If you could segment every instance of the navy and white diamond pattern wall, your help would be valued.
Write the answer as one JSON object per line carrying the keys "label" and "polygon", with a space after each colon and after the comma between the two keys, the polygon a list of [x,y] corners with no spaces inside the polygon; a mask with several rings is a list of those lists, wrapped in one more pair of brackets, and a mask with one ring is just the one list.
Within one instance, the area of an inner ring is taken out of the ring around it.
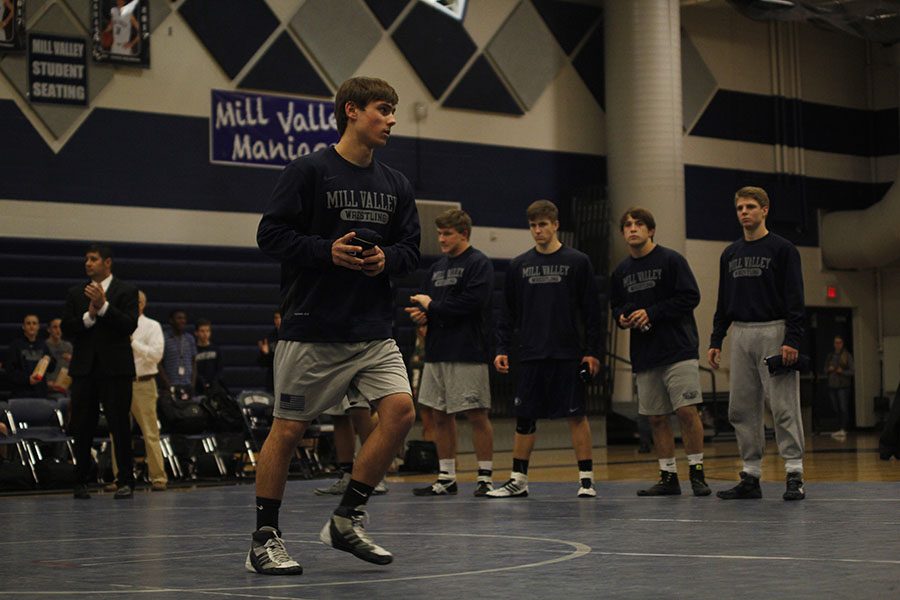
{"label": "navy and white diamond pattern wall", "polygon": [[[238,87],[324,98],[330,98],[341,82],[355,73],[379,43],[393,43],[434,98],[446,107],[516,115],[531,109],[564,67],[570,63],[603,108],[603,32],[601,8],[562,0],[520,0],[481,49],[465,28],[472,13],[464,0],[304,0],[294,12],[266,0],[150,0],[151,32],[175,9],[222,70]],[[89,36],[91,0],[27,0],[27,29],[69,36]],[[694,123],[717,83],[688,39],[684,39],[683,67],[685,87],[697,87],[696,94],[686,89],[685,123]],[[90,107],[31,105],[31,109],[56,140],[64,136]],[[27,65],[23,54],[7,54],[0,58],[0,71],[27,100]],[[91,100],[114,78],[117,66],[89,63],[89,93]]]}
{"label": "navy and white diamond pattern wall", "polygon": [[[27,0],[26,5],[26,27],[28,31],[89,40],[91,24],[90,13],[92,0]],[[59,140],[71,133],[74,125],[82,120],[91,110],[91,104],[97,95],[114,79],[116,68],[111,65],[89,62],[87,70],[88,106],[80,106],[45,104],[27,102],[27,109],[44,125],[52,140]],[[27,62],[27,55],[23,53],[11,53],[0,56],[0,71],[25,100],[29,100]],[[149,0],[151,15],[150,31],[153,32],[171,11],[168,0]]]}

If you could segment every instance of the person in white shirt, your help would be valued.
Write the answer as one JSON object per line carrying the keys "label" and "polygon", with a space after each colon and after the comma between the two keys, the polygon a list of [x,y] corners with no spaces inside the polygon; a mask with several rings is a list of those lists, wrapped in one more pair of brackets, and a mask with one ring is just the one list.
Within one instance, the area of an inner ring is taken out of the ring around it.
{"label": "person in white shirt", "polygon": [[[146,459],[153,491],[166,491],[168,481],[161,449],[159,425],[157,418],[157,402],[158,396],[156,378],[158,371],[158,364],[162,358],[164,350],[164,338],[160,323],[144,315],[147,302],[146,294],[140,289],[138,295],[138,325],[131,337],[131,341],[136,373],[132,386],[131,414],[140,427],[144,439]],[[117,467],[113,450],[113,470],[117,474]]]}

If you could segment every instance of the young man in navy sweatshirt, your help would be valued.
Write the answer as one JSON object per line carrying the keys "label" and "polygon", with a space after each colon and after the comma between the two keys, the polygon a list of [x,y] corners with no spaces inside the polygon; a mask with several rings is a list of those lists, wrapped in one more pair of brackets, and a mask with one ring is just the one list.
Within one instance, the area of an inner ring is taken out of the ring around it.
{"label": "young man in navy sweatshirt", "polygon": [[473,222],[467,213],[458,209],[451,209],[439,215],[435,221],[442,257],[434,263],[429,271],[425,292],[409,297],[414,306],[405,309],[417,326],[427,325],[425,344],[425,363],[422,374],[418,402],[433,409],[435,435],[440,471],[437,481],[428,486],[414,489],[413,494],[420,496],[438,496],[455,495],[458,490],[456,474],[457,413],[465,414],[472,427],[473,443],[478,463],[478,472],[474,495],[481,498],[493,489],[492,475],[493,431],[489,417],[491,403],[488,361],[487,325],[494,280],[493,266],[488,258],[469,243]]}
{"label": "young man in navy sweatshirt", "polygon": [[509,480],[500,487],[486,494],[490,498],[524,497],[528,495],[528,463],[534,446],[537,418],[568,418],[579,472],[578,497],[594,497],[591,430],[587,419],[583,386],[579,374],[580,369],[586,369],[586,376],[593,378],[599,370],[601,334],[599,294],[590,260],[584,253],[563,245],[558,238],[559,221],[557,208],[551,201],[539,200],[527,207],[527,218],[536,247],[512,260],[506,274],[505,291],[505,310],[497,331],[497,347],[494,365],[499,373],[509,373],[509,355],[514,331],[518,333],[518,376],[515,412],[517,419],[513,453],[513,469]]}
{"label": "young man in navy sweatshirt", "polygon": [[699,288],[687,261],[678,252],[654,243],[656,223],[653,215],[646,209],[635,207],[627,210],[620,219],[620,228],[630,254],[616,268],[611,277],[611,305],[614,319],[621,329],[630,329],[630,353],[633,371],[636,375],[639,401],[639,413],[649,417],[660,468],[659,482],[647,489],[638,491],[638,496],[681,495],[677,472],[674,438],[669,418],[673,412],[678,416],[689,465],[689,478],[694,496],[710,495],[703,471],[703,429],[697,407],[702,401],[699,374],[698,334],[693,312],[700,300]]}
{"label": "young man in navy sweatshirt", "polygon": [[778,450],[785,462],[786,484],[783,500],[801,500],[805,497],[802,462],[804,446],[799,394],[799,372],[791,370],[777,374],[770,374],[764,361],[765,357],[780,356],[785,366],[796,364],[803,335],[804,293],[800,255],[793,243],[767,230],[766,222],[770,204],[768,195],[761,187],[743,187],[734,196],[735,209],[743,230],[743,237],[727,247],[721,256],[717,305],[707,360],[712,368],[719,369],[722,342],[730,326],[734,337],[731,345],[729,419],[734,428],[743,465],[739,483],[733,488],[717,492],[720,499],[754,499],[763,497],[760,485],[761,464],[765,446],[763,419],[764,401],[767,396],[773,413]]}
{"label": "young man in navy sweatshirt", "polygon": [[286,167],[276,185],[258,228],[257,241],[262,252],[281,262],[282,321],[274,358],[275,420],[259,457],[256,478],[257,526],[245,564],[247,570],[274,575],[300,575],[303,567],[289,556],[279,532],[278,516],[291,457],[310,422],[328,408],[340,403],[349,390],[376,405],[380,421],[359,451],[350,480],[339,506],[320,532],[322,542],[380,566],[392,562],[393,556],[369,537],[364,527],[364,505],[383,476],[415,418],[405,363],[392,336],[393,306],[388,274],[401,275],[414,271],[419,261],[420,228],[412,188],[405,176],[374,158],[374,149],[385,146],[396,121],[397,94],[386,81],[361,76],[343,82],[335,97],[335,117],[340,139],[335,146],[298,158]]}

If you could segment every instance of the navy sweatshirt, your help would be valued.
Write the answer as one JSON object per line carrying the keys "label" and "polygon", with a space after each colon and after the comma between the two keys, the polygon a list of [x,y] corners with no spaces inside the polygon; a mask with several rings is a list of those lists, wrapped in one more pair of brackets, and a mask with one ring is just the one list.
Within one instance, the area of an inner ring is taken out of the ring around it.
{"label": "navy sweatshirt", "polygon": [[430,269],[425,293],[433,299],[427,310],[428,324],[426,340],[426,362],[484,362],[488,361],[487,336],[487,319],[493,287],[493,267],[489,259],[477,249],[470,247],[456,257],[442,256]]}
{"label": "navy sweatshirt", "polygon": [[519,347],[519,360],[564,359],[578,359],[586,355],[600,358],[601,335],[599,294],[589,257],[579,251],[564,246],[552,254],[542,254],[533,249],[513,259],[506,274],[505,289],[505,310],[497,330],[497,355],[509,354],[513,331],[518,331]]}
{"label": "navy sweatshirt", "polygon": [[685,258],[676,251],[657,245],[647,255],[639,258],[628,257],[621,262],[612,274],[611,307],[617,326],[619,317],[640,309],[646,310],[652,327],[647,333],[632,328],[630,339],[630,353],[633,371],[638,372],[686,360],[698,359],[699,338],[693,311],[700,302],[699,289],[693,274]]}
{"label": "navy sweatshirt", "polygon": [[[262,252],[281,262],[282,323],[278,339],[308,342],[353,342],[391,338],[393,310],[389,275],[404,275],[414,270],[419,262],[420,227],[412,189],[405,176],[375,159],[368,167],[359,167],[343,159],[332,146],[291,162],[284,170],[272,194],[258,228],[257,241]],[[385,253],[385,270],[375,277],[334,265],[331,256],[331,246],[334,240],[347,233],[362,228],[372,229],[384,238],[379,245]]]}
{"label": "navy sweatshirt", "polygon": [[47,379],[46,377],[32,386],[30,382],[30,377],[41,358],[46,355],[52,357],[45,375],[53,371],[55,364],[45,340],[38,338],[33,342],[28,340],[24,335],[20,336],[11,341],[7,349],[5,367],[9,381],[12,385],[11,397],[46,397],[48,393]]}
{"label": "navy sweatshirt", "polygon": [[804,331],[804,295],[800,254],[792,243],[773,233],[768,233],[765,237],[752,241],[740,239],[728,246],[721,256],[717,307],[714,318],[710,348],[720,348],[731,322],[766,322],[778,320],[786,320],[786,329],[783,344],[799,350]]}

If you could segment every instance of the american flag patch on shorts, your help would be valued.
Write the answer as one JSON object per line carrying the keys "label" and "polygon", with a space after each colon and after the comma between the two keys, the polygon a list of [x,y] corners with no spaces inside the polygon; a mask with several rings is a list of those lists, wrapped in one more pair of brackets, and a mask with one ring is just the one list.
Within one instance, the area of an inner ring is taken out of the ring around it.
{"label": "american flag patch on shorts", "polygon": [[282,410],[301,411],[305,409],[305,396],[282,393],[279,400],[279,406]]}

